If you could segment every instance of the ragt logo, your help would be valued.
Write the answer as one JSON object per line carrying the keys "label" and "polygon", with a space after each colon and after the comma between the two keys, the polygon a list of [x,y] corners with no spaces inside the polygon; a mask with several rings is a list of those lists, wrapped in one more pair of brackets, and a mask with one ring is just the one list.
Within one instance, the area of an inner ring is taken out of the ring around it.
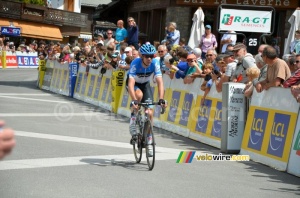
{"label": "ragt logo", "polygon": [[264,18],[256,17],[252,18],[248,17],[234,16],[233,16],[229,14],[224,14],[222,20],[222,24],[227,25],[232,25],[234,23],[245,23],[262,24],[266,24],[267,21],[271,19],[269,18],[262,17]]}

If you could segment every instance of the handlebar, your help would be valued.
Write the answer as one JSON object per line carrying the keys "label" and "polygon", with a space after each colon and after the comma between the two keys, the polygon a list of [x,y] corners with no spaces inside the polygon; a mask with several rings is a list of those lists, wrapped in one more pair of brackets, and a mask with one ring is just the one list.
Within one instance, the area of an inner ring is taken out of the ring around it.
{"label": "handlebar", "polygon": [[[145,102],[147,103],[139,103],[136,105],[141,106],[142,106],[146,108],[147,108],[151,105],[161,105],[161,103],[159,102],[153,102],[149,103]],[[167,108],[161,107],[161,114],[164,114],[165,113],[165,109]]]}

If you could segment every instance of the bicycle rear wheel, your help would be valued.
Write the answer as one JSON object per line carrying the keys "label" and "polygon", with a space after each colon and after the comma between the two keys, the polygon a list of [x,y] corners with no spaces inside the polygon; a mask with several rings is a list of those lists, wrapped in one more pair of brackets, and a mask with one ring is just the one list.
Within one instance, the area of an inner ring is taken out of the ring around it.
{"label": "bicycle rear wheel", "polygon": [[142,158],[142,135],[140,134],[137,135],[137,140],[134,142],[133,147],[133,152],[137,163],[141,163],[140,162]]}
{"label": "bicycle rear wheel", "polygon": [[[147,163],[150,171],[151,170],[154,168],[155,160],[155,141],[151,121],[147,121],[144,126],[144,134],[146,142],[146,155]],[[148,143],[147,135],[152,135],[152,142]],[[152,155],[153,156],[149,155],[149,149],[151,149],[152,147]]]}

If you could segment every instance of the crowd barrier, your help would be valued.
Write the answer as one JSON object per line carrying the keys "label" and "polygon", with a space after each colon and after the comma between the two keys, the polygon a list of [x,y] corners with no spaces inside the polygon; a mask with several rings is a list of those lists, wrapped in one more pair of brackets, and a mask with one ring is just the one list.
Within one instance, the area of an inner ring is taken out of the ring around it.
{"label": "crowd barrier", "polygon": [[[292,140],[295,134],[296,122],[299,112],[299,105],[291,94],[290,89],[280,88],[271,88],[267,91],[263,91],[261,94],[254,91],[251,102],[247,119],[242,145],[241,154],[246,155],[250,155],[251,159],[273,167],[279,170],[286,171],[292,144]],[[300,167],[299,163],[297,167]]]}
{"label": "crowd barrier", "polygon": [[[2,51],[1,53],[0,64],[0,68],[37,68],[39,65],[39,60],[37,54],[37,52],[25,52],[17,51],[13,53],[10,51]],[[5,63],[4,65],[2,64]]]}
{"label": "crowd barrier", "polygon": [[[242,154],[248,154],[254,160],[298,176],[300,175],[300,130],[299,105],[295,100],[290,93],[290,89],[276,88],[272,88],[261,93],[254,92],[247,116],[245,101],[242,91],[245,85],[236,83],[226,83],[223,87],[223,93],[218,93],[213,85],[205,101],[205,105],[201,106],[201,102],[204,92],[199,89],[204,79],[197,79],[191,84],[183,84],[182,79],[170,79],[167,75],[163,75],[165,98],[168,102],[168,109],[164,115],[160,114],[160,106],[154,107],[154,125],[158,127],[172,132],[221,149],[221,151],[229,153],[232,151]],[[79,67],[76,80],[73,97],[85,102],[90,103],[121,115],[130,117],[130,105],[131,99],[125,87],[126,74],[122,71],[114,71],[108,70],[103,76],[100,72],[100,69],[90,69],[87,74],[85,67]],[[68,78],[68,67],[54,62],[47,62],[42,88],[58,93],[63,94],[63,88],[67,88],[66,84],[63,80]],[[154,100],[158,101],[158,89],[154,82],[150,82]]]}

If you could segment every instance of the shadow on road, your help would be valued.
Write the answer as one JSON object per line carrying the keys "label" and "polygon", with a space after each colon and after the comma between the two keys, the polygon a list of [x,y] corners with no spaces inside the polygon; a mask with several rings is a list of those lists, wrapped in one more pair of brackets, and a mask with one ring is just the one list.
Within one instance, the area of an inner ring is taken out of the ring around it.
{"label": "shadow on road", "polygon": [[125,160],[127,161],[122,160],[106,159],[105,159],[85,158],[79,161],[82,161],[80,162],[89,163],[87,164],[103,167],[112,166],[116,166],[124,168],[131,170],[138,171],[148,171],[148,166],[145,162],[137,163],[135,161],[131,161]]}

